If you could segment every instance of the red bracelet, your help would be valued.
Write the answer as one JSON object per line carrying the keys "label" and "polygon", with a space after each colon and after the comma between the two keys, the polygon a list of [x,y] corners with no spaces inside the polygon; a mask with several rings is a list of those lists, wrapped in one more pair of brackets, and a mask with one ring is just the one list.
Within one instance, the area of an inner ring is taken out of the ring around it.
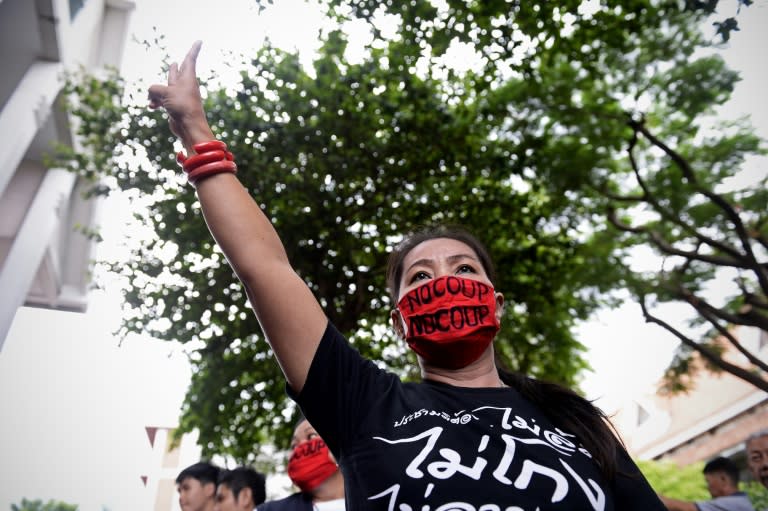
{"label": "red bracelet", "polygon": [[234,157],[232,153],[228,151],[215,150],[207,153],[196,154],[188,158],[183,152],[184,151],[179,151],[176,156],[176,160],[178,164],[188,171],[188,167],[192,167],[196,166],[196,162],[190,161],[197,157],[205,155],[214,154],[218,154],[223,153],[223,156],[220,156],[221,160],[225,158],[230,161],[234,161]]}
{"label": "red bracelet", "polygon": [[183,170],[188,173],[203,165],[219,161],[226,161],[226,156],[224,151],[218,150],[208,152],[195,154],[185,159],[183,163]]}
{"label": "red bracelet", "polygon": [[237,168],[235,163],[233,161],[223,160],[202,165],[188,173],[188,179],[191,184],[196,185],[198,181],[216,174],[229,172],[232,173],[236,173]]}
{"label": "red bracelet", "polygon": [[216,150],[226,151],[227,147],[225,143],[217,140],[210,141],[194,144],[193,147],[194,151],[199,154]]}
{"label": "red bracelet", "polygon": [[187,157],[181,150],[176,154],[176,159],[186,173],[189,181],[194,187],[198,181],[219,173],[236,173],[237,167],[235,163],[233,154],[227,150],[226,144],[217,140],[204,142],[193,145],[193,150],[197,153]]}

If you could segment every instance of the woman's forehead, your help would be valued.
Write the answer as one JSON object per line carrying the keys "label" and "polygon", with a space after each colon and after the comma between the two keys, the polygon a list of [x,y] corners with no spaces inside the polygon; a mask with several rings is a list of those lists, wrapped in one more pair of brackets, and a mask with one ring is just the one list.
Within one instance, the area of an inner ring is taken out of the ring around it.
{"label": "woman's forehead", "polygon": [[297,426],[294,432],[294,438],[299,438],[315,432],[314,428],[311,425],[306,419]]}
{"label": "woman's forehead", "polygon": [[406,255],[403,260],[403,268],[406,269],[415,262],[421,260],[435,260],[449,257],[461,254],[465,254],[477,259],[477,255],[472,247],[461,241],[451,238],[434,238],[420,243],[411,249]]}

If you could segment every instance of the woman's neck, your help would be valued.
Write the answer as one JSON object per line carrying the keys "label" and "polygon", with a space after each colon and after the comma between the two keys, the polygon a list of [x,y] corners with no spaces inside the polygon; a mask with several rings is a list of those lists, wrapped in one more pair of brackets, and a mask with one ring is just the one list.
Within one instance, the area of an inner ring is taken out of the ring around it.
{"label": "woman's neck", "polygon": [[343,477],[340,471],[338,470],[311,492],[313,502],[320,502],[344,498],[344,488]]}
{"label": "woman's neck", "polygon": [[505,386],[501,380],[497,369],[495,365],[493,347],[491,344],[480,358],[472,363],[462,368],[453,370],[432,366],[420,359],[423,379],[444,383],[459,387],[480,388],[492,388]]}

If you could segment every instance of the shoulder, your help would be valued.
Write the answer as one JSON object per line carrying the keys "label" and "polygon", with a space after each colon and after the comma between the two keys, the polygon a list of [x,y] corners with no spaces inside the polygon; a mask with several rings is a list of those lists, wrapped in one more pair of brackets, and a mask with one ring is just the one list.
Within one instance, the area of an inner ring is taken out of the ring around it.
{"label": "shoulder", "polygon": [[345,337],[330,320],[318,346],[309,371],[308,379],[317,380],[327,378],[334,379],[340,376],[348,379],[351,375],[359,383],[361,375],[372,374],[392,375],[393,373],[381,368],[374,362],[362,356],[356,348],[350,344]]}
{"label": "shoulder", "polygon": [[257,507],[255,511],[296,511],[311,510],[312,508],[311,502],[303,493],[295,493],[287,497],[281,499],[268,502],[262,504]]}
{"label": "shoulder", "polygon": [[749,495],[745,492],[740,491],[726,496],[718,497],[712,500],[712,502],[749,502]]}
{"label": "shoulder", "polygon": [[708,501],[700,502],[696,503],[697,509],[704,511],[719,511],[717,510],[727,509],[735,511],[754,511],[754,509],[747,494],[743,492],[738,492],[727,496],[718,497]]}

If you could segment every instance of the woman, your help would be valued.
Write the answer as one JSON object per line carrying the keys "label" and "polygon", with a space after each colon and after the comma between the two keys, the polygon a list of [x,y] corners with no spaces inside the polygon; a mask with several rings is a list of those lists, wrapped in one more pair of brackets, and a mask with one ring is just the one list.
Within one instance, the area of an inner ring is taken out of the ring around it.
{"label": "woman", "polygon": [[343,478],[336,462],[325,443],[306,419],[302,418],[297,424],[292,437],[291,450],[288,466],[288,475],[300,491],[282,499],[265,503],[258,507],[256,511],[345,511],[344,490]]}
{"label": "woman", "polygon": [[185,146],[189,159],[180,158],[197,192],[208,227],[243,284],[263,330],[287,379],[288,390],[336,457],[344,474],[347,510],[494,511],[577,510],[664,510],[663,506],[592,405],[568,390],[519,376],[501,375],[495,366],[492,343],[502,315],[503,297],[493,289],[491,262],[484,248],[466,231],[440,229],[425,231],[407,239],[394,251],[388,281],[398,307],[392,312],[393,328],[418,355],[423,383],[405,383],[360,356],[330,323],[311,291],[293,270],[281,242],[271,223],[235,177],[232,156],[214,138],[204,114],[194,67],[201,42],[195,42],[181,66],[171,65],[167,84],[149,87],[150,107],[167,109],[171,128]]}

